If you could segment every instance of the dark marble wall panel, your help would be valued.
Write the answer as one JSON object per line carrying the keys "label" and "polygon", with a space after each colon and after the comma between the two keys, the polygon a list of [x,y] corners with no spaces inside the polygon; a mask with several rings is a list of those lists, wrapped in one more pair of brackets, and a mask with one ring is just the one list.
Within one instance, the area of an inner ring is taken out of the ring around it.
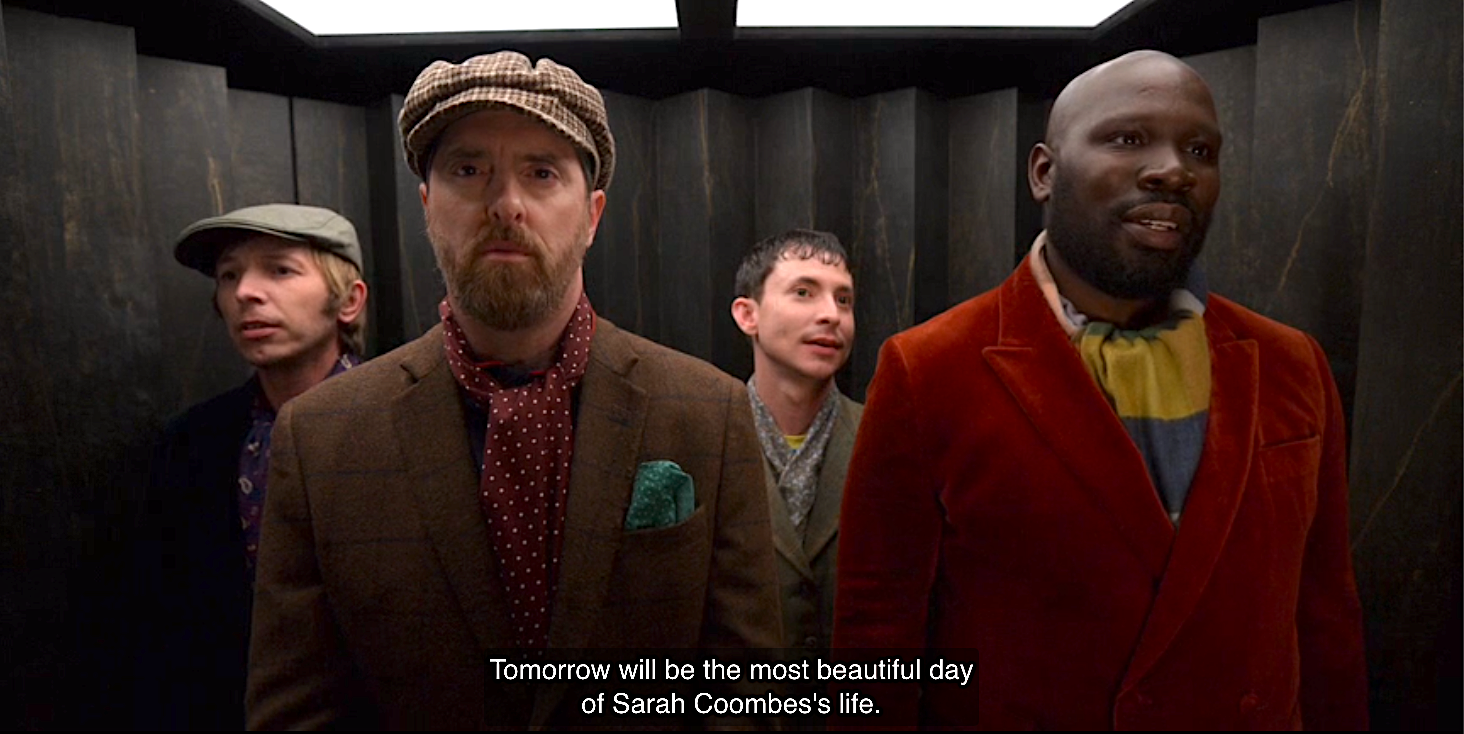
{"label": "dark marble wall panel", "polygon": [[952,101],[949,106],[949,165],[950,173],[948,298],[953,305],[997,286],[1010,274],[1014,265],[1013,247],[1016,213],[1016,190],[1011,181],[1011,173],[1016,167],[1017,90],[1007,89]]}
{"label": "dark marble wall panel", "polygon": [[756,150],[755,193],[755,239],[762,239],[795,228],[814,228],[816,187],[814,182],[815,138],[813,127],[813,89],[806,88],[758,100],[754,105],[754,134]]}
{"label": "dark marble wall panel", "polygon": [[131,29],[5,9],[5,26],[18,171],[24,184],[23,235],[13,246],[24,247],[29,273],[28,316],[38,331],[37,347],[44,370],[40,380],[16,388],[37,391],[48,404],[55,423],[35,439],[63,456],[40,488],[27,488],[22,497],[44,530],[30,537],[37,544],[26,548],[29,576],[38,586],[26,589],[23,600],[30,622],[27,646],[54,647],[60,657],[41,661],[41,671],[27,671],[32,685],[60,684],[46,675],[64,672],[66,684],[88,694],[48,712],[62,726],[89,725],[115,700],[127,682],[117,675],[125,639],[125,544],[130,510],[142,483],[147,445],[158,427],[161,384],[155,263],[143,213],[135,54]]}
{"label": "dark marble wall panel", "polygon": [[[363,108],[328,102],[296,98],[291,100],[295,158],[295,177],[298,203],[326,207],[338,212],[354,223],[362,248],[364,270],[363,278],[371,290],[377,283],[374,269],[366,136],[366,114]],[[366,340],[367,355],[376,354],[375,341],[377,302],[368,296]]]}
{"label": "dark marble wall panel", "polygon": [[606,196],[607,202],[594,243],[587,254],[585,264],[586,289],[598,312],[619,326],[652,339],[660,338],[655,299],[658,267],[656,262],[657,194],[654,102],[612,93],[604,93],[607,111],[616,143],[616,169]]}
{"label": "dark marble wall panel", "polygon": [[847,246],[853,235],[853,103],[849,99],[820,90],[814,90],[810,93],[814,199],[812,221],[814,228],[833,233]]}
{"label": "dark marble wall panel", "polygon": [[920,323],[944,311],[948,307],[949,275],[948,263],[949,219],[949,136],[946,105],[926,92],[917,92],[915,102],[915,164],[914,179],[915,195],[913,240],[916,252],[912,267],[912,294],[914,323]]}
{"label": "dark marble wall panel", "polygon": [[445,290],[426,231],[419,189],[421,181],[407,166],[400,146],[397,121],[403,102],[402,95],[392,95],[367,109],[367,139],[370,179],[371,239],[373,247],[375,316],[377,323],[378,353],[383,353],[419,336],[439,321],[437,306],[444,296]]}
{"label": "dark marble wall panel", "polygon": [[225,71],[221,68],[140,56],[137,61],[142,145],[143,200],[157,289],[164,391],[159,408],[167,415],[238,385],[251,372],[233,346],[221,322],[211,307],[214,286],[210,279],[177,263],[171,254],[175,236],[189,223],[230,210],[232,201],[232,178]]}
{"label": "dark marble wall panel", "polygon": [[1028,254],[1036,237],[1043,227],[1043,209],[1032,197],[1027,170],[1030,154],[1034,146],[1044,139],[1046,122],[1052,99],[1042,94],[1019,89],[1017,103],[1017,129],[1015,159],[1015,169],[1012,180],[1016,205],[1016,214],[1013,253],[1013,267]]}
{"label": "dark marble wall panel", "polygon": [[1375,189],[1369,212],[1351,468],[1353,544],[1368,633],[1374,727],[1407,730],[1458,729],[1460,725],[1460,535],[1464,431],[1461,427],[1461,382],[1464,378],[1461,267],[1464,231],[1461,141],[1464,115],[1460,3],[1449,0],[1382,3],[1377,72]]}
{"label": "dark marble wall panel", "polygon": [[47,683],[63,674],[55,621],[65,602],[66,534],[68,507],[55,479],[64,458],[52,403],[47,392],[49,381],[41,351],[42,316],[40,305],[32,300],[36,270],[25,238],[26,194],[29,186],[20,169],[16,122],[20,100],[14,98],[5,35],[12,10],[6,9],[0,20],[0,239],[3,263],[0,273],[0,381],[10,389],[0,390],[0,411],[9,418],[0,425],[0,560],[0,647],[7,651],[0,669],[0,686],[25,707],[9,707],[0,717],[0,726],[11,729],[31,728],[54,719],[56,699]]}
{"label": "dark marble wall panel", "polygon": [[851,397],[860,401],[874,371],[880,346],[886,338],[914,324],[915,308],[913,286],[916,256],[915,228],[917,161],[917,91],[908,89],[864,97],[854,102],[853,119],[854,141],[854,184],[853,235],[848,243],[859,279],[856,306],[858,333],[851,358],[852,368]]}
{"label": "dark marble wall panel", "polygon": [[229,88],[228,95],[233,200],[230,209],[269,203],[296,203],[296,193],[290,100],[286,97]]}
{"label": "dark marble wall panel", "polygon": [[707,360],[738,377],[750,374],[751,356],[745,340],[730,318],[730,304],[736,265],[753,239],[753,182],[751,117],[743,100],[710,90],[702,90],[660,101],[655,108],[656,152],[658,171],[660,301],[663,343]]}
{"label": "dark marble wall panel", "polygon": [[1231,296],[1251,308],[1314,335],[1327,352],[1346,406],[1350,409],[1356,370],[1357,339],[1362,296],[1363,252],[1371,174],[1371,93],[1375,70],[1370,47],[1376,43],[1376,17],[1368,18],[1369,3],[1345,2],[1261,19],[1258,30],[1251,186],[1253,236],[1244,241],[1233,259],[1210,261],[1218,276],[1232,284]]}
{"label": "dark marble wall panel", "polygon": [[1214,98],[1223,137],[1220,163],[1221,173],[1221,195],[1213,213],[1203,256],[1211,290],[1222,295],[1249,293],[1257,277],[1246,255],[1254,234],[1251,225],[1251,150],[1254,128],[1256,62],[1255,47],[1248,46],[1190,57],[1183,59],[1205,78]]}

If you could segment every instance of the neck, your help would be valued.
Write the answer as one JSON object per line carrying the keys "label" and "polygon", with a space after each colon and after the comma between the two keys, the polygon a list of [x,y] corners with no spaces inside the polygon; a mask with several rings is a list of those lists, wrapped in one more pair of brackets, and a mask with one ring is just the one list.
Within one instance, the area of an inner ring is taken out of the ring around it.
{"label": "neck", "polygon": [[566,297],[556,310],[536,324],[513,330],[503,330],[490,327],[473,318],[452,302],[454,316],[463,331],[476,360],[500,362],[510,366],[537,371],[551,367],[557,354],[559,343],[579,301],[583,288],[582,279],[577,279],[566,292]]}
{"label": "neck", "polygon": [[1140,328],[1162,320],[1167,310],[1167,298],[1141,299],[1125,299],[1112,296],[1091,285],[1070,268],[1049,240],[1042,253],[1054,280],[1061,295],[1069,300],[1078,311],[1096,321],[1111,323],[1121,328],[1129,329]]}
{"label": "neck", "polygon": [[331,340],[329,347],[312,356],[288,363],[272,365],[258,369],[259,381],[264,394],[272,409],[276,411],[287,401],[305,392],[328,377],[341,355],[340,344],[335,340]]}
{"label": "neck", "polygon": [[754,383],[758,395],[766,407],[783,435],[801,435],[806,434],[833,387],[832,378],[823,381],[789,378],[760,358],[756,358],[755,378]]}

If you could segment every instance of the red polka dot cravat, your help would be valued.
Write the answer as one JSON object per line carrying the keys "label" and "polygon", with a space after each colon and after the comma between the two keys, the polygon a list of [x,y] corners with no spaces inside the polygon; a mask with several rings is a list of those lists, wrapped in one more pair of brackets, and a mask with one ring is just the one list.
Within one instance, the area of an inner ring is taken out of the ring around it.
{"label": "red polka dot cravat", "polygon": [[554,363],[525,383],[505,388],[489,371],[502,363],[476,361],[446,299],[440,304],[447,360],[455,378],[488,417],[479,494],[510,615],[514,646],[542,650],[548,645],[549,623],[557,581],[573,444],[572,392],[585,372],[596,317],[586,296],[582,295],[562,337]]}

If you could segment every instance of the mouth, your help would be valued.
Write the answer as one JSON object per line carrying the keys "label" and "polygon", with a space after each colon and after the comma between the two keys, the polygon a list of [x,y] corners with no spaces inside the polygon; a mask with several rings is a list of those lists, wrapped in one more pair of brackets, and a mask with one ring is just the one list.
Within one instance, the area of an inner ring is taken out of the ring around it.
{"label": "mouth", "polygon": [[804,340],[805,344],[815,348],[815,351],[822,353],[835,354],[839,353],[844,347],[843,342],[833,337],[825,336],[816,336]]}
{"label": "mouth", "polygon": [[1188,208],[1178,204],[1154,202],[1136,206],[1126,211],[1122,216],[1124,226],[1141,246],[1157,250],[1176,250],[1182,246],[1192,226],[1193,218]]}
{"label": "mouth", "polygon": [[266,337],[272,334],[279,329],[279,325],[271,322],[256,320],[245,320],[239,324],[239,331],[244,338],[249,339],[256,339]]}

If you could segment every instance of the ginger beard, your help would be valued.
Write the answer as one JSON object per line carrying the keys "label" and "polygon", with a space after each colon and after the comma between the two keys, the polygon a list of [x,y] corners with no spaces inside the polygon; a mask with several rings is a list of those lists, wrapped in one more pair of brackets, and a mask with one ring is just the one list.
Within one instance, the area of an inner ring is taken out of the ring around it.
{"label": "ginger beard", "polygon": [[[533,326],[549,316],[559,307],[581,264],[588,247],[589,224],[587,219],[581,222],[572,241],[563,247],[551,248],[540,238],[527,231],[498,224],[485,225],[469,243],[451,243],[448,235],[437,227],[430,213],[427,218],[427,232],[454,307],[485,326],[501,331],[513,331]],[[482,256],[490,242],[513,242],[524,250],[528,256],[524,261],[496,261]]]}

